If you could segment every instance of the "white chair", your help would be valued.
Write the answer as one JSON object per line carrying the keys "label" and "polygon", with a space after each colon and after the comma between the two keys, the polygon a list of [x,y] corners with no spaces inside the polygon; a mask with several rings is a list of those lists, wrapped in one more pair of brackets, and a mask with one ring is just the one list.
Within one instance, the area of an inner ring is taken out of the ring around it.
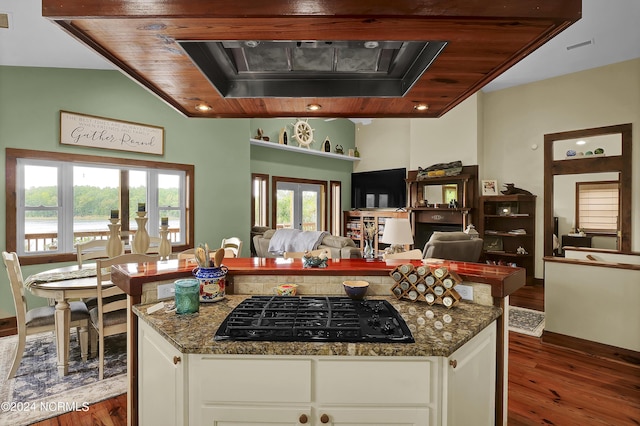
{"label": "white chair", "polygon": [[[124,293],[121,289],[110,282],[111,276],[110,277],[111,266],[119,264],[153,262],[159,260],[158,256],[151,256],[144,254],[126,254],[107,259],[100,259],[96,261],[97,281],[97,306],[89,310],[92,326],[97,332],[97,336],[92,333],[92,352],[95,345],[96,336],[98,341],[99,363],[99,380],[104,379],[104,337],[122,333],[127,331],[127,299],[121,297]],[[103,286],[108,283],[108,287]]]}
{"label": "white chair", "polygon": [[[91,240],[91,241],[76,244],[77,262],[79,267],[82,268],[83,262],[89,260],[108,258],[107,248],[108,240]],[[124,242],[122,245],[122,250],[121,255],[124,251]]]}
{"label": "white chair", "polygon": [[178,253],[177,255],[177,259],[188,259],[195,258],[195,248],[190,248]]}
{"label": "white chair", "polygon": [[[77,260],[78,265],[81,269],[84,261],[91,260],[105,259],[109,258],[107,248],[108,240],[91,240],[91,241],[76,244]],[[97,297],[91,297],[83,299],[89,310],[96,306]],[[124,254],[125,248],[124,241],[121,241],[121,250],[119,254],[120,255]],[[92,349],[92,356],[95,355],[95,346]],[[126,294],[122,298],[126,299]]]}
{"label": "white chair", "polygon": [[242,242],[239,238],[235,237],[229,238],[224,238],[221,244],[221,248],[225,249],[225,257],[231,257],[226,254],[226,249],[230,249],[235,255],[233,257],[239,257],[241,253],[242,246]]}
{"label": "white chair", "polygon": [[396,253],[383,253],[383,260],[390,259],[413,259],[415,260],[422,259],[422,250],[418,249],[415,249]]}
{"label": "white chair", "polygon": [[[26,336],[47,331],[55,331],[55,307],[50,306],[28,309],[24,291],[24,281],[18,257],[15,252],[3,252],[3,259],[7,272],[15,306],[18,335],[18,343],[11,368],[7,377],[7,381],[14,377],[22,358],[26,343]],[[70,302],[71,320],[70,325],[77,330],[81,349],[81,354],[83,361],[87,361],[88,347],[88,334],[89,312],[84,302]]]}

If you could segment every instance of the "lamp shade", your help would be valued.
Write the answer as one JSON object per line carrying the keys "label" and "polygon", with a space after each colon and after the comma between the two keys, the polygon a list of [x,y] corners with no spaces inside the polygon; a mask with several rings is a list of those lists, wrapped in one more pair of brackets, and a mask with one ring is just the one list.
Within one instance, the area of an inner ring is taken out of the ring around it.
{"label": "lamp shade", "polygon": [[390,218],[385,221],[384,231],[380,242],[393,245],[410,245],[414,243],[411,227],[409,220],[402,218]]}

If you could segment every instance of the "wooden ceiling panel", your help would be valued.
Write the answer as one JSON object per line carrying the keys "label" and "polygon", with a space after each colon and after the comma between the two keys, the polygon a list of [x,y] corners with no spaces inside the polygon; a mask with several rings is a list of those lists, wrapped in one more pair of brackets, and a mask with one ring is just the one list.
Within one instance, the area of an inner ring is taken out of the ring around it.
{"label": "wooden ceiling panel", "polygon": [[[367,0],[319,0],[258,2],[246,0],[223,2],[204,0],[115,0],[108,2],[85,2],[81,0],[43,0],[43,14],[102,55],[135,80],[186,116],[201,117],[439,117],[454,107],[579,18],[581,13],[581,0],[498,0],[486,3],[469,0],[399,0],[373,3]],[[314,40],[447,41],[447,46],[403,98],[372,98],[368,97],[228,99],[222,97],[179,45],[177,41],[226,40]],[[310,103],[321,103],[322,110],[311,113],[304,108]],[[413,106],[424,102],[430,106],[426,112],[417,112]],[[194,108],[202,102],[213,109],[202,113]]]}

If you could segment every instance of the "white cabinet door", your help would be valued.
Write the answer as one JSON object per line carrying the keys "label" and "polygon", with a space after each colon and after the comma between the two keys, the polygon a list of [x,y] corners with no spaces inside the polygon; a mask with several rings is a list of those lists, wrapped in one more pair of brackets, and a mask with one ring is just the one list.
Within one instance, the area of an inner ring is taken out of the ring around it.
{"label": "white cabinet door", "polygon": [[442,423],[449,426],[465,426],[469,425],[480,426],[493,426],[495,422],[495,391],[496,369],[496,326],[494,322],[455,352],[447,360],[449,364],[444,366],[447,378],[445,403],[446,421]]}
{"label": "white cabinet door", "polygon": [[184,401],[186,397],[184,381],[184,375],[186,358],[174,347],[143,321],[139,321],[138,345],[139,361],[138,373],[139,393],[139,424],[143,426],[169,424],[179,426],[186,425],[187,423]]}
{"label": "white cabinet door", "polygon": [[363,408],[343,407],[339,408],[335,407],[319,407],[316,418],[314,418],[313,425],[348,426],[363,426],[367,425],[384,426],[427,426],[437,424],[431,418],[431,413],[429,409],[424,407],[399,407]]}
{"label": "white cabinet door", "polygon": [[198,422],[192,419],[193,424],[204,425],[227,426],[284,426],[289,425],[298,426],[311,423],[310,408],[300,408],[269,406],[258,407],[246,406],[205,406],[200,409],[200,417]]}

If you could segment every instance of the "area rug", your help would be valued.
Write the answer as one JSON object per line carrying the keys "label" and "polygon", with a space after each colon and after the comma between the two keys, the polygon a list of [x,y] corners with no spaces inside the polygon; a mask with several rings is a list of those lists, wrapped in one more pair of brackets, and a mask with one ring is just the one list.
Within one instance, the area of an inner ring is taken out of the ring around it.
{"label": "area rug", "polygon": [[544,312],[518,307],[509,306],[509,315],[508,322],[509,330],[523,334],[538,337],[540,337],[544,329],[545,323],[545,317]]}
{"label": "area rug", "polygon": [[98,380],[98,357],[91,358],[85,362],[81,360],[79,345],[74,331],[71,331],[69,373],[64,377],[59,377],[57,372],[55,336],[51,331],[27,337],[25,352],[15,377],[10,380],[6,380],[13,358],[14,351],[17,344],[17,336],[0,338],[0,426],[12,426],[27,425],[71,411],[86,411],[89,405],[125,393],[127,389],[126,362],[126,334],[107,337],[105,341],[105,372],[103,381]]}

